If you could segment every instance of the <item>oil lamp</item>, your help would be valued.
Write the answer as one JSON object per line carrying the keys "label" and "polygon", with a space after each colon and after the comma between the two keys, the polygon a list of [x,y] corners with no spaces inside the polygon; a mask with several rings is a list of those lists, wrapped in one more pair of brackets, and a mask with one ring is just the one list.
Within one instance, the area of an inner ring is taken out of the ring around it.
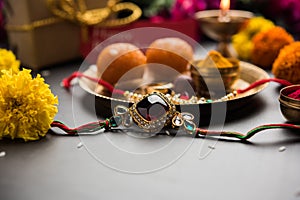
{"label": "oil lamp", "polygon": [[240,29],[249,19],[253,17],[253,13],[247,11],[237,10],[230,10],[230,0],[221,0],[220,5],[220,10],[210,10],[200,11],[195,13],[195,17],[197,21],[198,21],[203,32],[205,34],[212,39],[218,42],[217,51],[219,51],[223,56],[228,57],[234,57],[238,56],[231,45],[231,39],[233,35],[237,33]]}

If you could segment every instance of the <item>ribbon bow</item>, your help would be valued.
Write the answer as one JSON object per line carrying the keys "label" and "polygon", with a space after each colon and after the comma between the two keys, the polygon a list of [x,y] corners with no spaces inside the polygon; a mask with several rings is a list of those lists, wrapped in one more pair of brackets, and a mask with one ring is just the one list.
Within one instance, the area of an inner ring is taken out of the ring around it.
{"label": "ribbon bow", "polygon": [[[88,26],[92,25],[107,26],[117,26],[127,24],[133,22],[141,16],[142,12],[140,8],[134,4],[129,2],[124,3],[120,3],[116,0],[109,0],[106,7],[88,10],[86,5],[85,0],[47,0],[48,7],[54,15],[60,18],[83,25],[88,25]],[[130,15],[124,18],[109,18],[119,12],[124,10],[131,11]]]}
{"label": "ribbon bow", "polygon": [[[94,25],[106,27],[110,27],[119,26],[123,25],[128,24],[138,19],[142,14],[142,10],[136,5],[130,2],[118,3],[118,0],[108,0],[106,7],[88,10],[86,5],[85,0],[47,0],[47,6],[53,14],[55,16],[44,19],[34,21],[29,24],[17,25],[7,25],[5,29],[12,31],[30,31],[37,28],[57,23],[65,20],[80,24],[83,27]],[[116,14],[122,11],[129,11],[132,13],[124,18],[117,18]]]}

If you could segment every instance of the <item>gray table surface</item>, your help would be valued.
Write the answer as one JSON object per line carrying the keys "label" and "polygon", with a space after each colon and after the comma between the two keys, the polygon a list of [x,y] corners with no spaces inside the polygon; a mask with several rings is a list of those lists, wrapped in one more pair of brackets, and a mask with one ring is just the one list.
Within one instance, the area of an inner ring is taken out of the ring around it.
{"label": "gray table surface", "polygon": [[[0,141],[0,151],[6,151],[6,156],[0,158],[0,200],[71,199],[167,199],[245,199],[273,199],[300,199],[300,139],[299,132],[278,129],[265,131],[252,138],[250,143],[232,142],[224,140],[196,139],[189,137],[177,137],[159,136],[146,139],[134,137],[129,133],[105,133],[92,136],[68,137],[48,134],[46,138],[36,142]],[[62,64],[43,72],[47,83],[49,83],[53,92],[59,99],[59,111],[55,119],[65,122],[69,127],[92,121],[96,118],[93,104],[94,96],[87,93],[78,86],[74,86],[72,90],[68,91],[60,87],[60,81],[74,71],[79,69],[80,62]],[[266,89],[253,97],[249,103],[230,115],[224,126],[224,130],[231,130],[245,132],[258,125],[270,123],[281,123],[286,122],[280,112],[278,98],[279,89],[278,85],[271,83]],[[286,146],[285,152],[278,151],[281,146]]]}

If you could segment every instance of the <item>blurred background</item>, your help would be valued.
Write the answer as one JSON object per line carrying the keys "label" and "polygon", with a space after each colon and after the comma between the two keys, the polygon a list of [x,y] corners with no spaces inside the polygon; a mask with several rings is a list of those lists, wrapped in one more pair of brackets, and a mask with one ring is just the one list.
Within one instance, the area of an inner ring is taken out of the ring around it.
{"label": "blurred background", "polygon": [[[39,69],[51,65],[80,57],[84,57],[99,43],[109,37],[119,32],[130,29],[135,28],[152,26],[169,28],[183,33],[199,41],[210,40],[201,31],[199,24],[195,22],[194,15],[198,11],[214,9],[219,9],[220,0],[132,0],[128,1],[106,0],[25,0],[21,1],[15,0],[0,0],[0,47],[10,49],[14,52],[24,65],[34,69]],[[257,16],[261,16],[271,21],[276,25],[283,27],[298,41],[300,33],[300,0],[230,0],[230,9],[251,11]],[[130,6],[119,11],[101,21],[102,25],[98,26],[97,24],[87,25],[88,19],[80,21],[74,18],[77,12],[83,13],[93,9],[98,9],[99,13],[105,13],[99,8],[112,8],[113,6],[125,2],[137,6],[132,8]],[[127,22],[120,20],[112,26],[108,20],[117,19],[127,19],[131,16],[132,19]],[[55,10],[66,12],[66,17],[59,16]],[[141,14],[138,13],[137,7],[141,10]],[[137,15],[133,18],[133,14]]]}

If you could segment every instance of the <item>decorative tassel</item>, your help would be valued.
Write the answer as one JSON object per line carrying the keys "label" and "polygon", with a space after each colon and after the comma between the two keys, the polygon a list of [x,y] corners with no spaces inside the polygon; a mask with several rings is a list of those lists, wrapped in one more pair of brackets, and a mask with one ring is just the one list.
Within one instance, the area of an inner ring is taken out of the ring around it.
{"label": "decorative tassel", "polygon": [[[63,123],[59,121],[54,121],[51,123],[51,127],[54,128],[54,127],[59,128],[65,132],[66,132],[67,135],[74,136],[78,135],[78,133],[91,133],[96,132],[103,129],[108,130],[112,127],[114,126],[111,124],[109,119],[105,119],[107,120],[100,120],[96,122],[92,122],[75,128],[70,128]],[[56,134],[58,134],[57,132]]]}

